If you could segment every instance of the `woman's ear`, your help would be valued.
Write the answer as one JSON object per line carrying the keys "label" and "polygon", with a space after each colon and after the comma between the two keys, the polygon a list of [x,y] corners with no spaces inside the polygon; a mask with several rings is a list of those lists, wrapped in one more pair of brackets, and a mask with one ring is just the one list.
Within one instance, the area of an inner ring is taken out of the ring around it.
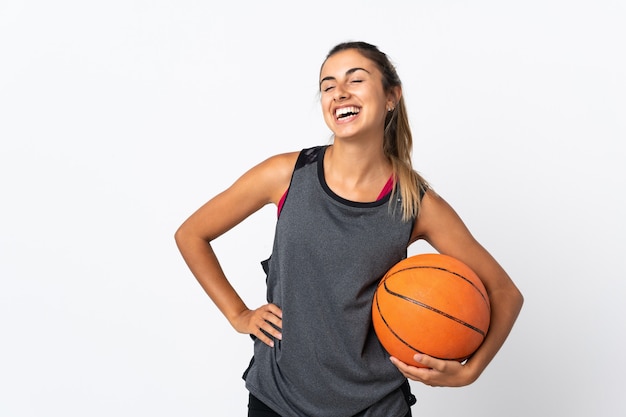
{"label": "woman's ear", "polygon": [[387,108],[392,110],[395,109],[401,98],[402,94],[402,89],[400,86],[396,86],[391,88],[391,90],[388,95]]}

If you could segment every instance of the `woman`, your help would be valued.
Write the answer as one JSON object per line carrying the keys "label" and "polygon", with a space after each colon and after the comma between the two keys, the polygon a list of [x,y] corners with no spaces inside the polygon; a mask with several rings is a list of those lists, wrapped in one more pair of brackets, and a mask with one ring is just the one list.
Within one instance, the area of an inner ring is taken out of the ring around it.
{"label": "woman", "polygon": [[[335,136],[332,144],[274,156],[249,170],[230,187],[212,199],[186,220],[176,233],[176,241],[187,264],[208,295],[237,331],[252,335],[255,340],[254,358],[244,376],[249,393],[249,416],[331,416],[394,417],[411,416],[407,378],[433,386],[464,386],[476,380],[503,344],[521,308],[524,299],[512,281],[490,254],[474,239],[457,214],[411,167],[412,139],[398,75],[385,54],[363,41],[339,44],[330,51],[320,70],[321,105],[325,121]],[[467,362],[443,361],[421,354],[414,358],[426,368],[403,363],[386,355],[371,327],[371,301],[376,285],[387,270],[407,255],[407,246],[419,239],[424,239],[439,252],[455,257],[470,266],[485,284],[492,306],[491,328],[483,344]],[[255,309],[248,309],[226,278],[209,243],[270,202],[277,205],[279,213],[272,255],[266,262],[268,304]]]}

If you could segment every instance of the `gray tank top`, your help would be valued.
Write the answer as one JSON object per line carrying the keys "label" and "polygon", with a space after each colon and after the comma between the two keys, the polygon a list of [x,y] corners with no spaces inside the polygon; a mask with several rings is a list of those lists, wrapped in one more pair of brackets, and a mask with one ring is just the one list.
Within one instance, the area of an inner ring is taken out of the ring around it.
{"label": "gray tank top", "polygon": [[328,187],[324,178],[323,159],[326,147],[314,147],[301,152],[296,164],[287,196],[277,223],[272,255],[265,265],[267,274],[267,300],[281,308],[283,313],[282,341],[276,340],[274,349],[255,339],[254,356],[244,376],[247,390],[283,417],[401,417],[409,411],[400,387],[406,380],[389,360],[389,356],[376,338],[371,322],[371,303],[377,284],[388,269],[405,257],[413,222],[402,222],[399,195],[390,203],[389,196],[372,203],[358,203],[341,198]]}

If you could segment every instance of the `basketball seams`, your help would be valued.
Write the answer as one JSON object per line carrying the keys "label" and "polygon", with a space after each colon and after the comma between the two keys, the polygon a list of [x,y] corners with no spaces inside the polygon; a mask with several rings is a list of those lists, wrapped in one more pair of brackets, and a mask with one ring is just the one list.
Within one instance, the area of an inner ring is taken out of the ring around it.
{"label": "basketball seams", "polygon": [[432,266],[428,265],[414,265],[412,266],[406,267],[396,270],[391,273],[386,275],[383,279],[381,283],[382,285],[388,279],[393,276],[401,272],[414,269],[433,269],[449,273],[460,278],[465,281],[469,284],[478,292],[485,303],[490,310],[490,307],[487,295],[470,279],[460,274],[459,273],[443,267]]}
{"label": "basketball seams", "polygon": [[[407,347],[412,350],[416,353],[426,353],[421,351],[413,346],[394,331],[392,327],[387,322],[384,315],[380,309],[380,306],[378,302],[378,295],[376,295],[374,301],[375,299],[376,308],[378,312],[378,316],[385,326],[386,329],[399,341]],[[454,358],[444,357],[435,356],[431,354],[430,356],[436,359],[461,361],[467,359],[467,357]]]}
{"label": "basketball seams", "polygon": [[387,287],[386,279],[383,284],[384,290],[389,294],[396,297],[412,303],[454,321],[480,334],[484,338],[486,334],[483,330],[460,319],[434,307],[398,293],[393,291]]}
{"label": "basketball seams", "polygon": [[394,336],[397,339],[409,348],[413,350],[417,353],[424,353],[411,345],[397,334],[390,326],[386,320],[384,315],[380,309],[380,306],[378,302],[378,296],[376,296],[375,301],[378,313],[379,318],[381,319],[385,326]]}

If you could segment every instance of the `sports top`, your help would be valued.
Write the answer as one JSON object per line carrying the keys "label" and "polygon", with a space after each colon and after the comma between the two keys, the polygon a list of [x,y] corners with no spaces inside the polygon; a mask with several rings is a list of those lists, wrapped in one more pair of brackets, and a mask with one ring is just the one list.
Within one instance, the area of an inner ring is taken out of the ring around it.
{"label": "sports top", "polygon": [[389,360],[389,356],[376,337],[371,322],[371,302],[378,283],[387,270],[406,257],[413,222],[402,221],[401,201],[397,193],[390,204],[390,193],[375,202],[364,203],[347,200],[334,193],[326,184],[323,165],[326,145],[303,150],[297,160],[287,195],[277,222],[271,258],[263,263],[267,274],[267,301],[281,307],[283,314],[282,340],[276,340],[273,348],[255,339],[253,359],[244,375],[247,390],[282,416],[319,417],[401,417],[409,411],[401,387],[406,380]]}

